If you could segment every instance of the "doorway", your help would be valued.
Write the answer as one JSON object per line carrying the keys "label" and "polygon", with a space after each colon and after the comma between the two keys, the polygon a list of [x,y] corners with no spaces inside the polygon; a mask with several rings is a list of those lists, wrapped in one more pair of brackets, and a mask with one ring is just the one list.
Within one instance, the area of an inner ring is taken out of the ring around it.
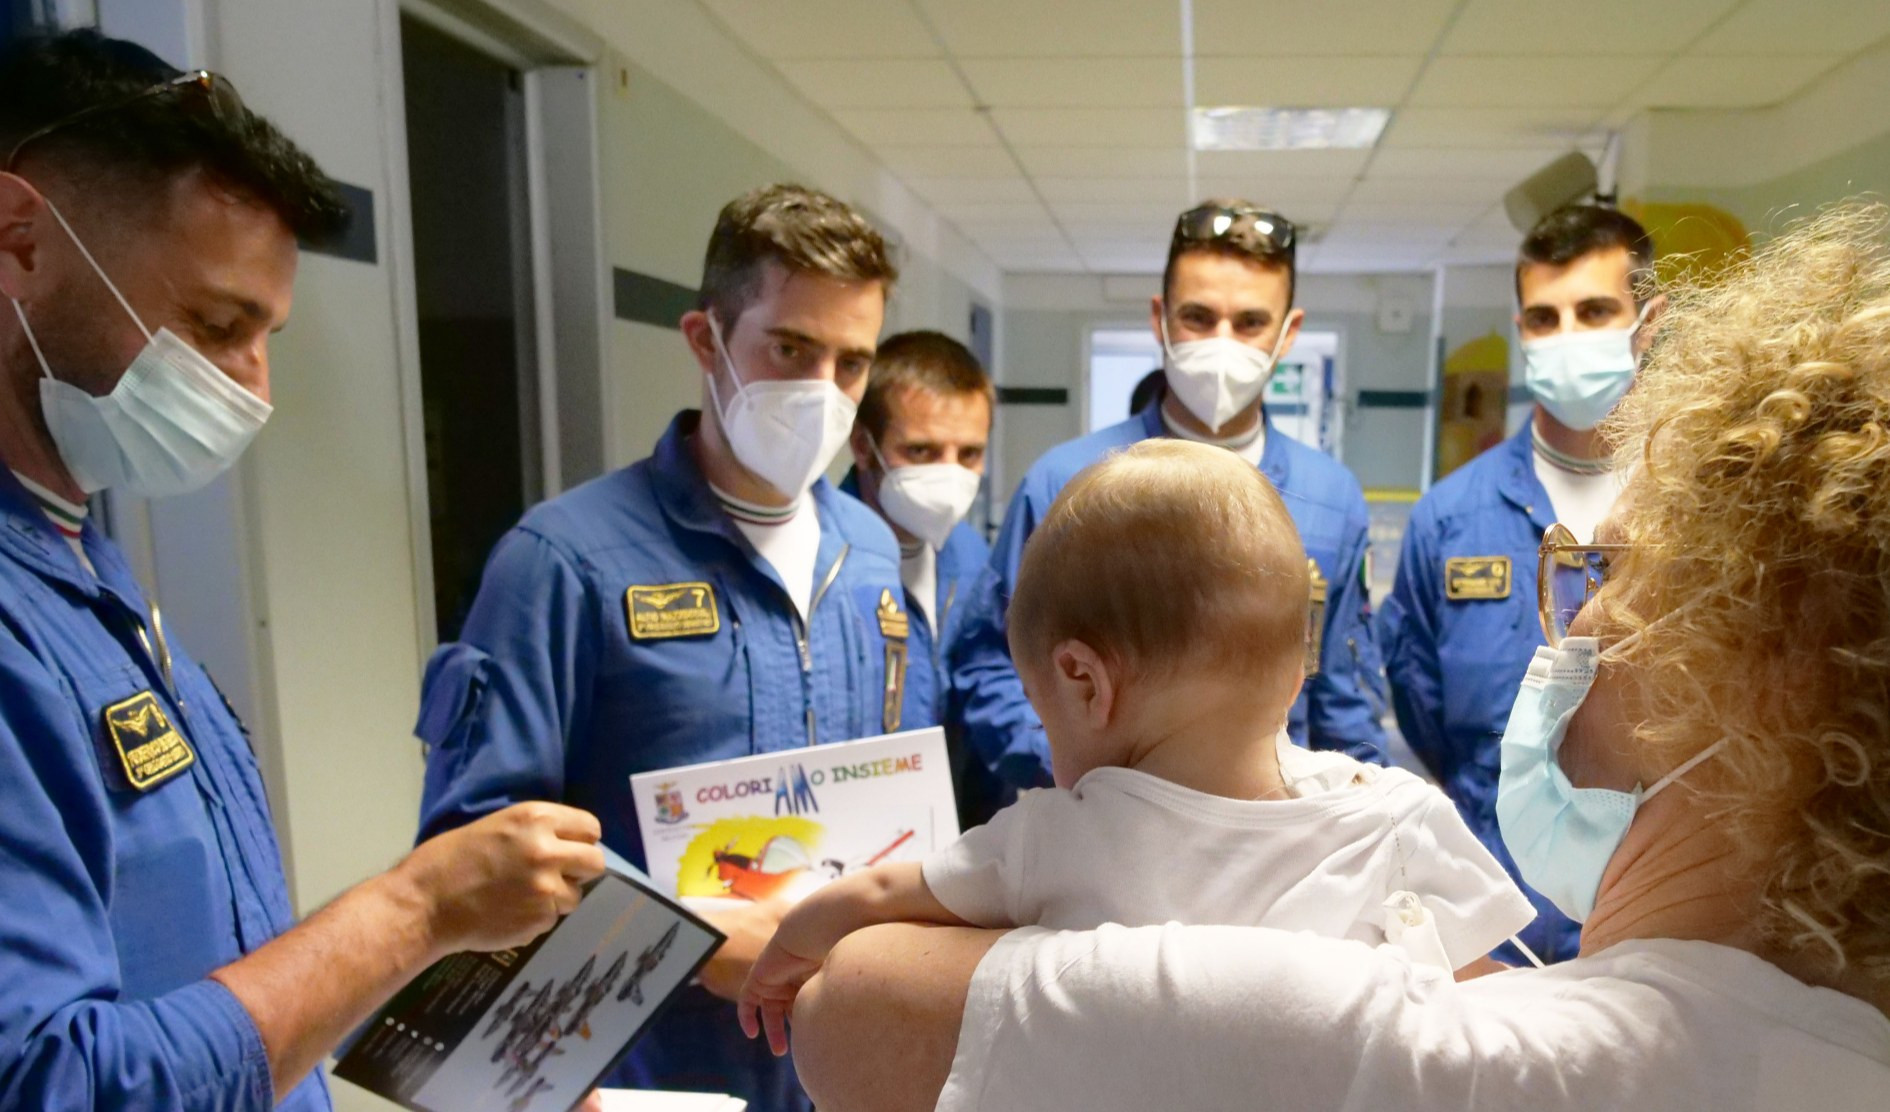
{"label": "doorway", "polygon": [[[1269,418],[1280,433],[1338,457],[1341,447],[1342,416],[1336,402],[1343,394],[1340,336],[1335,332],[1302,329],[1291,351],[1280,360],[1265,389],[1265,402]],[[1164,357],[1159,343],[1144,324],[1099,326],[1089,331],[1086,409],[1086,432],[1116,424],[1131,416],[1138,387],[1148,378],[1158,382]]]}
{"label": "doorway", "polygon": [[491,548],[531,504],[544,497],[530,198],[527,171],[526,108],[522,73],[429,24],[404,14],[400,20],[414,260],[414,277],[435,616],[440,641],[459,636]]}

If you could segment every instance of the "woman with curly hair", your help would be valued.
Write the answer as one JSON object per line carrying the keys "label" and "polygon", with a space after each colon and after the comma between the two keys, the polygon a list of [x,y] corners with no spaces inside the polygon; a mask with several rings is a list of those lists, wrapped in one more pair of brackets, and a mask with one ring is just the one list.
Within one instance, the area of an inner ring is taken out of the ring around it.
{"label": "woman with curly hair", "polygon": [[1580,958],[1553,968],[1515,970],[1460,984],[1363,945],[1251,928],[1179,927],[997,933],[911,926],[879,927],[850,936],[803,992],[794,1018],[800,1075],[822,1109],[1529,1109],[1817,1109],[1823,1112],[1890,1109],[1890,218],[1882,207],[1848,204],[1801,225],[1719,279],[1676,292],[1636,387],[1608,425],[1629,482],[1598,546],[1553,534],[1543,549],[1543,619],[1548,641],[1523,684],[1503,741],[1498,820],[1527,880],[1584,923]]}

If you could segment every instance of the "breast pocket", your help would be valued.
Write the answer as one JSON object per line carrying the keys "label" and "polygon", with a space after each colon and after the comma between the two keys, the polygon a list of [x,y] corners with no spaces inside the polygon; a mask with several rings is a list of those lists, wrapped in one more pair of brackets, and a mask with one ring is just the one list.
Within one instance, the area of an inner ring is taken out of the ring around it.
{"label": "breast pocket", "polygon": [[112,811],[112,872],[104,893],[126,998],[148,999],[192,983],[238,955],[231,891],[219,857],[214,810],[219,804],[202,788],[195,741],[136,669],[124,667],[74,681],[81,711],[86,714]]}
{"label": "breast pocket", "polygon": [[771,633],[766,623],[756,626],[719,582],[709,581],[714,591],[715,619],[712,627],[670,635],[637,637],[629,628],[617,643],[621,656],[609,668],[596,689],[594,736],[611,740],[613,773],[632,773],[746,755],[752,750],[751,723],[753,708],[766,699],[786,696],[759,689],[750,670],[751,640]]}

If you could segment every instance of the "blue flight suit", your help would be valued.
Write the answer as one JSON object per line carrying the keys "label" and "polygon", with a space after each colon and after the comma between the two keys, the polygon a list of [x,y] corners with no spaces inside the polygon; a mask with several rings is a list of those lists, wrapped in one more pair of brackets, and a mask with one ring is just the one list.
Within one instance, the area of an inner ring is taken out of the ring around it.
{"label": "blue flight suit", "polygon": [[[961,830],[984,823],[1001,806],[1013,798],[966,746],[960,726],[963,700],[952,690],[944,649],[958,635],[962,610],[959,605],[989,561],[991,548],[972,525],[961,521],[950,533],[936,560],[937,588],[928,610],[912,606],[911,662],[907,678],[908,688],[922,688],[914,697],[930,692],[922,714],[927,720],[945,725]],[[849,472],[840,486],[844,494],[859,497],[857,468]]]}
{"label": "blue flight suit", "polygon": [[[1495,811],[1501,735],[1534,649],[1544,644],[1537,597],[1537,566],[1539,542],[1556,515],[1534,469],[1530,425],[1442,480],[1416,504],[1407,529],[1393,590],[1377,619],[1397,719],[1406,740],[1498,860],[1521,882],[1500,833]],[[1579,926],[1560,914],[1549,901],[1523,885],[1540,915],[1520,936],[1546,962],[1574,957],[1579,943]],[[1499,586],[1489,559],[1508,562]]]}
{"label": "blue flight suit", "polygon": [[203,670],[173,646],[167,682],[148,607],[120,551],[88,520],[80,540],[97,574],[86,571],[31,495],[0,467],[0,824],[0,1109],[328,1109],[330,1096],[317,1070],[275,1104],[267,1054],[254,1022],[230,991],[207,975],[256,949],[292,925],[293,918],[263,786],[246,734]]}
{"label": "blue flight suit", "polygon": [[[1384,762],[1383,695],[1367,590],[1369,535],[1367,511],[1360,486],[1348,470],[1329,456],[1280,434],[1268,419],[1260,469],[1279,492],[1328,588],[1320,669],[1308,681],[1291,710],[1288,726],[1294,743],[1342,751],[1375,764]],[[971,745],[1008,788],[1013,790],[1050,784],[1050,758],[1039,719],[1029,705],[1009,653],[1005,620],[1025,545],[1063,487],[1083,468],[1135,443],[1166,435],[1157,403],[1132,418],[1051,449],[1030,468],[1011,501],[990,563],[961,604],[963,625],[947,652],[954,685],[962,691],[964,725]]]}
{"label": "blue flight suit", "polygon": [[[555,800],[588,810],[601,820],[604,843],[639,867],[647,866],[628,778],[637,773],[929,726],[926,693],[908,682],[903,700],[887,705],[888,651],[907,647],[885,636],[877,614],[888,602],[906,615],[895,537],[872,511],[821,480],[812,488],[821,534],[809,620],[804,625],[777,573],[754,550],[718,502],[689,450],[700,414],[687,410],[674,420],[650,458],[582,485],[534,508],[495,547],[459,642],[442,645],[428,665],[416,733],[430,747],[419,835],[424,839],[520,801]],[[678,997],[605,1084],[730,1092],[760,1112],[807,1107],[789,1061],[740,1033],[732,1004],[692,988]]]}

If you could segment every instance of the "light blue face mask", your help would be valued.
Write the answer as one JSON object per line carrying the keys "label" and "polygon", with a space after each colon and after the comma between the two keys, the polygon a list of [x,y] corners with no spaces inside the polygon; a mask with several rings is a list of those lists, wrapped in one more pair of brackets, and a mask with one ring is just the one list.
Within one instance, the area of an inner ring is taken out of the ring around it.
{"label": "light blue face mask", "polygon": [[104,284],[145,335],[148,341],[110,393],[99,397],[55,377],[18,301],[11,303],[44,374],[40,382],[41,412],[70,477],[89,494],[107,487],[135,497],[156,498],[200,489],[234,463],[262,428],[272,409],[166,328],[152,334],[50,201],[47,207]]}
{"label": "light blue face mask", "polygon": [[1525,385],[1533,398],[1557,421],[1573,430],[1592,430],[1607,416],[1632,385],[1638,367],[1631,341],[1654,302],[1646,303],[1632,327],[1567,332],[1521,343],[1525,367]]}
{"label": "light blue face mask", "polygon": [[1629,792],[1573,786],[1556,760],[1571,719],[1595,681],[1599,645],[1594,637],[1567,637],[1558,649],[1538,647],[1526,673],[1503,735],[1496,809],[1501,833],[1525,883],[1546,897],[1569,919],[1582,923],[1592,914],[1604,871],[1624,838],[1640,806],[1722,748],[1723,741],[1709,746],[1646,789]]}

